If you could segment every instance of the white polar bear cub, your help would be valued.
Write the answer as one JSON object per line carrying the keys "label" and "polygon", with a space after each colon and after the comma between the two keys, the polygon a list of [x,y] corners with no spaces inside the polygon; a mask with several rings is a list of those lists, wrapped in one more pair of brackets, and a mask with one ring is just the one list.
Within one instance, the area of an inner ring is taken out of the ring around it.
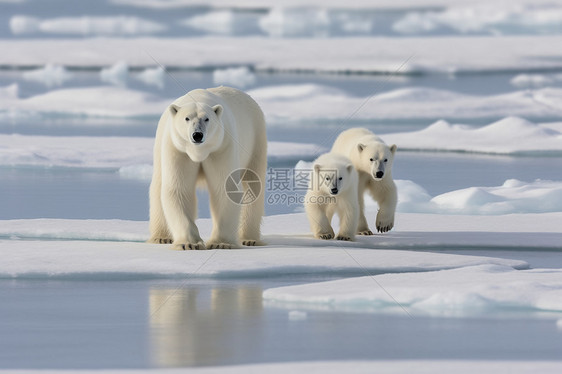
{"label": "white polar bear cub", "polygon": [[359,213],[359,207],[357,195],[358,183],[358,175],[350,160],[346,157],[335,153],[327,153],[322,155],[314,161],[314,167],[312,171],[309,188],[305,197],[305,209],[312,230],[315,237],[321,239],[334,239],[334,231],[331,226],[332,216],[337,213],[340,219],[340,228],[336,240],[354,240],[358,225]]}
{"label": "white polar bear cub", "polygon": [[[173,243],[173,249],[235,248],[241,245],[259,245],[261,220],[264,212],[264,184],[267,164],[267,142],[264,116],[258,105],[250,96],[235,88],[222,87],[193,90],[173,102],[163,113],[158,124],[154,148],[154,167],[150,193],[150,243]],[[251,170],[261,179],[262,187],[253,203],[241,205],[230,199],[226,190],[226,180],[233,171],[245,168]],[[213,227],[210,239],[205,245],[195,224],[197,207],[196,194],[196,181],[208,187]]]}
{"label": "white polar bear cub", "polygon": [[360,210],[359,219],[358,233],[362,235],[372,235],[373,233],[369,228],[364,211],[364,194],[367,189],[379,206],[379,210],[375,222],[377,231],[382,232],[390,231],[393,227],[397,200],[397,189],[392,177],[392,166],[395,153],[397,149],[396,145],[388,146],[380,138],[370,131],[364,128],[352,128],[341,133],[336,140],[332,148],[332,152],[344,155],[350,158],[359,175],[358,197]]}

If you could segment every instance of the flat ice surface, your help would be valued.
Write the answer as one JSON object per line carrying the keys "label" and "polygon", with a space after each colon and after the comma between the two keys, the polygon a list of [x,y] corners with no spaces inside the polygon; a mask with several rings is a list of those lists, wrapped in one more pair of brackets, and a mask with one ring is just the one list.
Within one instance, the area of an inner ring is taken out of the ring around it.
{"label": "flat ice surface", "polygon": [[[168,250],[168,246],[114,241],[142,241],[148,238],[147,223],[115,220],[10,220],[2,221],[0,251],[5,259],[0,266],[2,277],[46,278],[53,277],[100,277],[113,276],[169,277],[196,276],[237,277],[245,275],[306,274],[330,271],[337,273],[363,275],[365,270],[372,273],[435,270],[489,264],[513,267],[519,269],[527,267],[526,262],[397,250],[382,250],[381,248],[411,248],[484,246],[493,247],[509,246],[527,248],[558,248],[562,238],[560,225],[561,213],[496,216],[456,216],[454,220],[442,215],[399,214],[397,229],[388,234],[369,237],[359,237],[357,242],[322,241],[310,238],[306,216],[302,214],[267,216],[264,227],[265,239],[270,245],[263,248],[247,248],[235,250],[177,252]],[[210,219],[199,220],[199,227],[203,237],[208,237],[210,230]]]}

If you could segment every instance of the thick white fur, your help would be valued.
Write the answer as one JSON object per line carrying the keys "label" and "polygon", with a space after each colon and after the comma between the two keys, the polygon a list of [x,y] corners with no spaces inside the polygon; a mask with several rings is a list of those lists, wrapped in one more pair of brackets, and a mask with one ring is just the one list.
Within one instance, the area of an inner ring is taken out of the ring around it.
{"label": "thick white fur", "polygon": [[[339,240],[354,240],[358,225],[359,213],[359,207],[357,194],[358,184],[358,175],[350,160],[346,157],[335,153],[327,153],[322,155],[314,161],[314,168],[311,174],[310,186],[305,197],[305,209],[314,237],[321,239],[330,239],[335,238]],[[340,223],[339,233],[336,237],[330,223],[336,212],[339,217]],[[336,195],[331,191],[334,187],[337,191]]]}
{"label": "thick white fur", "polygon": [[[173,243],[173,249],[238,248],[241,242],[246,245],[259,245],[261,220],[264,213],[264,188],[267,163],[267,142],[264,116],[258,105],[250,96],[235,88],[222,87],[193,90],[173,102],[163,113],[158,124],[154,148],[154,168],[150,192],[150,242],[161,243]],[[241,206],[231,201],[226,193],[225,182],[230,173],[239,168],[251,169],[260,177],[262,185],[261,193],[253,203]],[[195,223],[197,216],[196,183],[208,187],[213,228],[211,235],[205,246]],[[191,136],[195,131],[204,133],[202,144],[195,144]]]}
{"label": "thick white fur", "polygon": [[[377,231],[382,232],[390,231],[393,227],[397,200],[397,189],[392,177],[392,165],[397,145],[387,146],[381,138],[365,128],[352,128],[341,133],[336,140],[332,148],[332,152],[347,156],[352,162],[359,175],[358,195],[360,211],[358,233],[362,235],[372,235],[367,222],[364,211],[364,194],[366,189],[378,204],[379,208],[375,223]],[[382,178],[377,178],[377,172],[384,172]]]}

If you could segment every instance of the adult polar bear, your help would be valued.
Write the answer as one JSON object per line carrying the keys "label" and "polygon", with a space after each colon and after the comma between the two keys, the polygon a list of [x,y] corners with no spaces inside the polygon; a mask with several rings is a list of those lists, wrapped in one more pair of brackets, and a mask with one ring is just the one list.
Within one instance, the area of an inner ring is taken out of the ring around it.
{"label": "adult polar bear", "polygon": [[[154,161],[152,182],[150,188],[150,243],[173,243],[173,249],[235,248],[241,245],[259,245],[261,220],[264,213],[264,197],[263,184],[258,196],[252,203],[241,205],[231,200],[227,194],[226,181],[230,174],[239,169],[248,169],[257,174],[261,181],[265,181],[267,161],[267,142],[264,115],[256,102],[248,95],[236,89],[222,86],[215,88],[193,90],[173,102],[163,113],[158,124],[154,148]],[[208,189],[213,227],[210,239],[205,246],[195,222],[197,213],[196,183],[206,185]]]}
{"label": "adult polar bear", "polygon": [[375,223],[377,231],[382,232],[390,231],[393,227],[397,200],[397,189],[392,177],[392,165],[397,145],[387,146],[383,140],[370,131],[364,128],[351,128],[341,133],[336,140],[332,148],[332,152],[342,154],[351,160],[359,175],[358,197],[359,203],[359,220],[358,233],[362,235],[372,235],[365,217],[364,208],[364,194],[367,189],[373,198],[378,203],[379,207]]}

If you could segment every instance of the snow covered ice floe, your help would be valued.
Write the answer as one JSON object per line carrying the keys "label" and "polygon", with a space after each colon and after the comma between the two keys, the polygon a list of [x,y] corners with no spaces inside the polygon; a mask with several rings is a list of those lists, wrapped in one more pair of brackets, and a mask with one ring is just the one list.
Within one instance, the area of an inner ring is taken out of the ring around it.
{"label": "snow covered ice floe", "polygon": [[121,86],[125,86],[127,82],[129,69],[127,63],[122,61],[116,63],[109,67],[102,69],[100,73],[100,77],[101,81],[115,85]]}
{"label": "snow covered ice floe", "polygon": [[417,119],[432,119],[447,118],[451,119],[500,118],[509,113],[513,116],[519,116],[531,118],[555,118],[561,116],[558,108],[562,103],[562,89],[554,88],[544,88],[533,91],[519,91],[495,95],[470,95],[439,89],[415,87],[397,89],[380,93],[371,97],[355,97],[335,88],[312,84],[305,85],[290,85],[259,88],[249,91],[250,95],[259,102],[268,118],[280,123],[285,120],[319,119],[344,121],[351,113],[351,108],[360,108],[353,117],[359,119],[394,120]]}
{"label": "snow covered ice floe", "polygon": [[444,10],[436,11],[416,11],[410,12],[393,24],[392,28],[399,33],[412,34],[434,33],[452,30],[465,34],[470,33],[499,35],[532,33],[541,34],[559,34],[562,30],[560,26],[562,19],[562,6],[558,3],[537,3],[514,1],[510,3],[493,1],[480,3],[454,5]]}
{"label": "snow covered ice floe", "polygon": [[156,87],[163,90],[165,83],[165,70],[161,67],[157,67],[155,68],[148,68],[137,74],[133,75],[134,78],[148,85]]}
{"label": "snow covered ice floe", "polygon": [[[174,98],[164,99],[157,95],[137,90],[133,90],[122,87],[107,86],[79,88],[69,88],[52,90],[45,93],[25,98],[19,98],[17,83],[9,86],[0,88],[0,95],[3,99],[0,103],[0,115],[33,114],[54,116],[58,115],[66,117],[72,116],[81,117],[102,117],[127,118],[153,117],[157,120],[165,108],[172,102]],[[119,64],[107,69],[104,75],[109,79],[119,81],[123,76],[126,65]]]}
{"label": "snow covered ice floe", "polygon": [[[522,213],[535,213],[558,212],[562,211],[562,181],[536,180],[532,182],[526,182],[515,179],[508,179],[502,186],[487,187],[477,186],[451,191],[432,197],[428,193],[423,187],[410,180],[395,180],[399,193],[397,211],[402,212],[444,214],[498,215]],[[368,196],[365,200],[366,205],[376,208],[376,203]]]}
{"label": "snow covered ice floe", "polygon": [[[164,66],[176,68],[189,68],[216,67],[216,61],[221,61],[220,66],[251,66],[257,71],[297,71],[355,73],[390,73],[394,74],[486,72],[514,72],[554,70],[562,68],[562,50],[551,47],[562,44],[562,35],[549,36],[518,36],[487,38],[483,44],[482,37],[399,38],[385,37],[370,38],[364,37],[328,38],[283,38],[251,37],[237,38],[216,36],[201,38],[108,38],[62,39],[53,44],[34,39],[16,40],[0,39],[0,66],[42,66],[46,62],[66,66],[97,68],[113,65],[116,61],[125,61],[132,68],[143,68],[154,66],[154,59]],[[190,48],[178,48],[180,44]],[[444,53],[453,49],[456,53]]]}
{"label": "snow covered ice floe", "polygon": [[48,64],[41,68],[22,73],[25,80],[37,82],[41,83],[48,87],[60,86],[72,78],[72,74],[67,71],[63,66]]}
{"label": "snow covered ice floe", "polygon": [[562,130],[559,125],[550,126],[546,124],[537,124],[518,117],[508,117],[483,127],[476,127],[464,125],[453,125],[445,121],[441,120],[420,131],[384,134],[385,142],[398,144],[401,150],[422,150],[455,151],[503,154],[516,154],[535,153],[539,154],[562,153]]}
{"label": "snow covered ice floe", "polygon": [[556,82],[562,80],[562,75],[556,74],[552,76],[544,74],[518,74],[511,79],[510,82],[511,85],[520,88],[527,88],[531,89],[535,88],[539,88],[551,85]]}
{"label": "snow covered ice floe", "polygon": [[[299,84],[262,87],[247,91],[260,104],[270,126],[293,124],[300,126],[303,121],[346,121],[356,108],[361,109],[354,113],[354,119],[369,120],[402,120],[471,119],[503,118],[505,113],[528,118],[561,118],[561,113],[558,108],[562,105],[562,88],[544,88],[532,91],[517,91],[506,94],[483,96],[466,95],[450,91],[427,88],[404,88],[381,93],[372,97],[355,96],[334,87],[315,84]],[[121,86],[56,89],[42,94],[24,98],[18,96],[17,85],[0,87],[0,95],[7,95],[0,103],[0,114],[13,113],[35,113],[46,115],[131,118],[148,117],[158,118],[174,98],[163,98],[155,94],[123,87],[127,77],[127,64],[121,62],[103,70],[102,79]],[[241,68],[233,70],[219,70],[216,74],[217,83],[225,82],[241,86],[253,84],[255,77],[251,71]],[[499,122],[496,129],[501,125],[529,129],[531,124],[511,118],[507,123]]]}
{"label": "snow covered ice floe", "polygon": [[266,301],[287,303],[294,308],[296,304],[302,304],[309,307],[332,310],[341,310],[362,308],[376,310],[388,308],[395,309],[402,306],[412,313],[443,315],[452,315],[478,311],[484,312],[496,309],[508,308],[551,311],[562,311],[562,269],[538,269],[518,270],[502,265],[479,265],[446,270],[404,274],[384,274],[310,284],[276,288],[265,290],[263,296]]}
{"label": "snow covered ice floe", "polygon": [[47,19],[40,19],[32,17],[18,15],[10,18],[10,28],[13,34],[18,35],[23,35],[40,33],[51,34],[75,35],[88,36],[131,36],[156,34],[164,31],[168,28],[165,25],[137,17],[129,16],[103,17],[84,16],[80,17],[66,17]]}
{"label": "snow covered ice floe", "polygon": [[229,85],[241,89],[243,89],[254,84],[256,81],[256,75],[247,68],[249,67],[237,67],[239,68],[218,69],[213,72],[213,80],[214,84],[219,85]]}
{"label": "snow covered ice floe", "polygon": [[212,34],[224,35],[243,34],[253,29],[257,28],[257,17],[247,13],[231,11],[233,10],[224,10],[213,10],[209,12],[191,17],[180,22],[181,25]]}

